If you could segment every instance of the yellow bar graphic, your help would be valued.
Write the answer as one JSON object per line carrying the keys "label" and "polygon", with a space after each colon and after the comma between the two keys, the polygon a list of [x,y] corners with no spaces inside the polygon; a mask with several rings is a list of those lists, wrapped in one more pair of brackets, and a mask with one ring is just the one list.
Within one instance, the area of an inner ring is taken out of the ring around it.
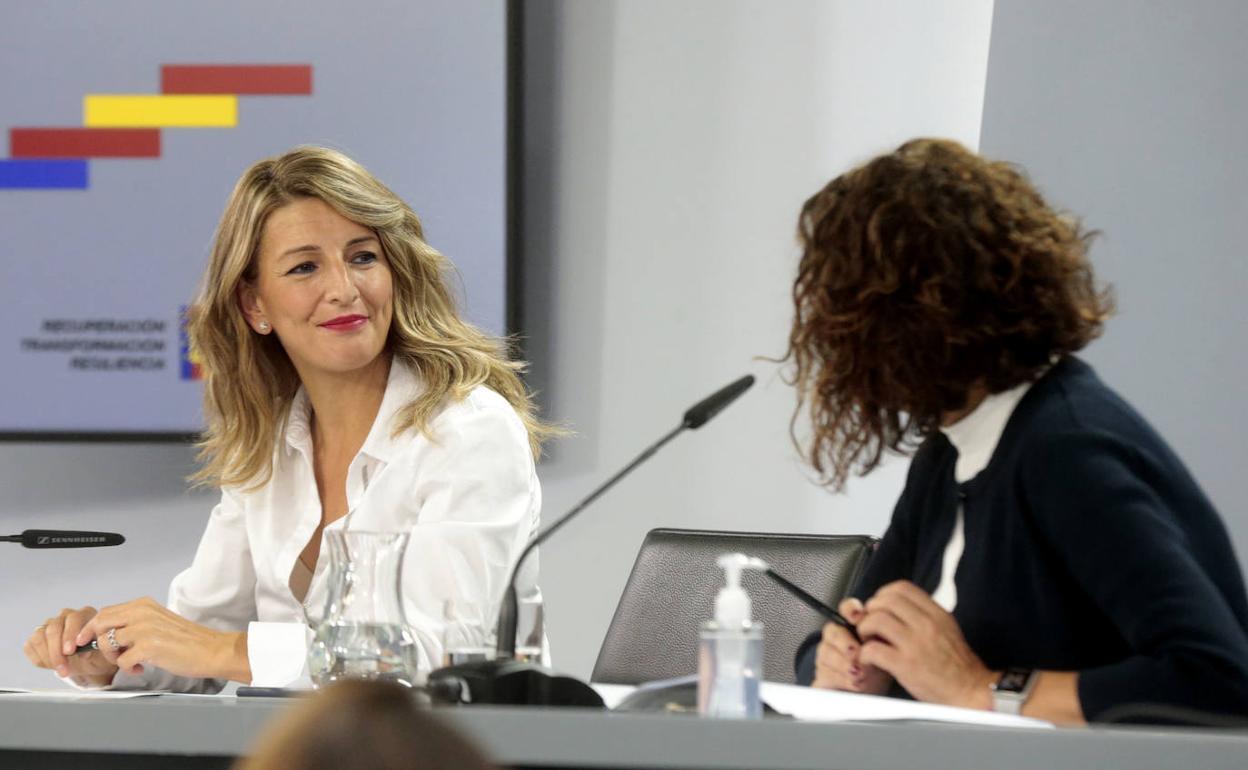
{"label": "yellow bar graphic", "polygon": [[237,125],[237,95],[135,95],[87,94],[83,103],[84,125],[88,127],[233,127]]}

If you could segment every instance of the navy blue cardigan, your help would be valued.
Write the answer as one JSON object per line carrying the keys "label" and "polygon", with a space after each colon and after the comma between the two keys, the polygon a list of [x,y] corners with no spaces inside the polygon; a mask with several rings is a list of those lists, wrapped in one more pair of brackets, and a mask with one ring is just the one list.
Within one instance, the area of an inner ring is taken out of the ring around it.
{"label": "navy blue cardigan", "polygon": [[[906,578],[931,593],[939,585],[943,552],[953,529],[959,497],[965,502],[965,551],[955,574],[958,601],[953,613],[970,646],[991,670],[1014,666],[1078,672],[1078,694],[1085,717],[1093,721],[1115,705],[1160,704],[1248,715],[1248,600],[1236,557],[1220,518],[1181,462],[1149,425],[1083,362],[1070,356],[1051,368],[1025,395],[1012,414],[988,465],[968,483],[956,484],[953,471],[958,452],[941,433],[930,437],[916,453],[890,525],[853,595],[866,599],[887,582]],[[812,681],[815,633],[797,653],[798,682]]]}

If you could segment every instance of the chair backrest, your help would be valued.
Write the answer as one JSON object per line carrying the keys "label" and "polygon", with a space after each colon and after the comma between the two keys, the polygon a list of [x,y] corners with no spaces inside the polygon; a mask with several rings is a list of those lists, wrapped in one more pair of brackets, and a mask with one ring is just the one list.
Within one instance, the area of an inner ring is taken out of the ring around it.
{"label": "chair backrest", "polygon": [[[724,552],[741,552],[764,559],[779,573],[818,598],[835,607],[857,581],[877,541],[869,536],[773,534],[667,529],[653,529],[646,536],[616,610],[593,671],[592,682],[630,684],[695,674],[699,628],[712,615],[714,598],[724,583],[723,571],[716,565],[716,558]],[[800,642],[823,624],[823,618],[760,573],[746,572],[742,583],[752,598],[754,619],[764,624],[764,676],[768,681],[794,682],[793,657]]]}

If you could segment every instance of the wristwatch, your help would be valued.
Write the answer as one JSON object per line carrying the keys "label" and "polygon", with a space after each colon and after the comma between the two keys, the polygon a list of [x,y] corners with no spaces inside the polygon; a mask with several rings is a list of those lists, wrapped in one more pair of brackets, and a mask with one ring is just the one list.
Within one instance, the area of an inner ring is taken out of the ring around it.
{"label": "wristwatch", "polygon": [[998,680],[991,688],[994,711],[1019,715],[1035,683],[1036,673],[1033,669],[1014,667],[1009,667],[1004,670]]}

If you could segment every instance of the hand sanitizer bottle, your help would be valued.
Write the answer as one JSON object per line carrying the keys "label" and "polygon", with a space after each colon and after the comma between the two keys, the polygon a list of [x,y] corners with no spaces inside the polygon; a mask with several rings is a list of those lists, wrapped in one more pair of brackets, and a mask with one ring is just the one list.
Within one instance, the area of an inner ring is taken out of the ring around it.
{"label": "hand sanitizer bottle", "polygon": [[714,619],[704,624],[700,636],[698,689],[698,706],[700,715],[713,717],[756,719],[763,715],[759,688],[762,677],[763,649],[763,632],[761,624],[751,622],[751,599],[741,586],[741,572],[745,569],[766,569],[766,563],[738,552],[720,555],[716,562],[725,572],[726,584],[716,597]]}

